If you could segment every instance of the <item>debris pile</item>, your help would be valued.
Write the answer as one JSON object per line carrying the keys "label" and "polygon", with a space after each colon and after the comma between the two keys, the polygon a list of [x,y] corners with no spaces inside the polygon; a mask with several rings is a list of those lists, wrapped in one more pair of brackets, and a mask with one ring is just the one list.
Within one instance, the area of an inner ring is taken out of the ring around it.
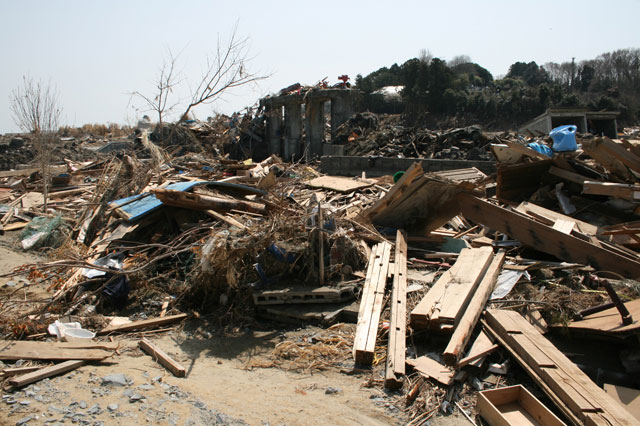
{"label": "debris pile", "polygon": [[[3,369],[3,377],[14,389],[92,363],[124,356],[106,336],[150,330],[168,331],[185,319],[210,316],[223,325],[252,327],[266,319],[281,323],[311,323],[326,328],[293,340],[286,337],[274,347],[270,362],[251,365],[301,371],[334,369],[363,377],[366,386],[390,389],[394,403],[414,426],[456,411],[472,422],[476,414],[491,424],[520,424],[531,417],[575,424],[637,424],[610,389],[629,388],[638,395],[638,336],[640,332],[640,243],[639,210],[640,142],[634,139],[578,138],[579,149],[554,153],[544,139],[530,140],[507,134],[487,136],[477,127],[438,132],[400,128],[387,119],[358,114],[337,131],[351,155],[413,156],[482,159],[490,155],[497,160],[497,174],[488,176],[473,168],[430,173],[414,163],[395,183],[391,175],[379,178],[323,176],[310,165],[283,163],[276,155],[259,162],[231,159],[206,141],[230,130],[219,124],[168,126],[166,151],[142,137],[147,159],[131,153],[90,162],[68,161],[53,174],[65,182],[49,191],[48,210],[43,212],[41,182],[26,179],[27,170],[0,173],[1,224],[3,232],[25,229],[19,240],[24,249],[54,248],[55,259],[5,272],[2,277],[27,276],[24,282],[1,288],[0,323],[0,360],[55,361],[54,365],[37,364],[17,374],[15,366]],[[138,347],[176,376],[189,378],[186,368],[147,338],[141,338]],[[599,348],[612,363],[603,365],[577,343]],[[37,284],[48,287],[46,297],[24,297]]]}

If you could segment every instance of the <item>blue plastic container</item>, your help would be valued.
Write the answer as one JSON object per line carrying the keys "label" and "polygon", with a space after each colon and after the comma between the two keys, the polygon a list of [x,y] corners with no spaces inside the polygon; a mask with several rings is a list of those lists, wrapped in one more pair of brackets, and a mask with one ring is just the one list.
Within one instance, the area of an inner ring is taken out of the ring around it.
{"label": "blue plastic container", "polygon": [[553,146],[553,151],[574,151],[578,148],[576,140],[575,135],[577,128],[575,125],[565,125],[553,129],[549,134],[554,141]]}

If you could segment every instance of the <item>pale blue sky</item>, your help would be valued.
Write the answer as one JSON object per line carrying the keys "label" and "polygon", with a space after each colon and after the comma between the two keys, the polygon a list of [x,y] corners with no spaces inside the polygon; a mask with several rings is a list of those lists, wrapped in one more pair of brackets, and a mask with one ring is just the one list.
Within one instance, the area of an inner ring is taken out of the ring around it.
{"label": "pale blue sky", "polygon": [[500,1],[330,1],[312,2],[290,1],[102,1],[92,0],[57,1],[1,0],[0,37],[3,46],[0,64],[0,133],[16,131],[9,109],[9,95],[25,74],[51,81],[57,86],[64,111],[64,124],[81,125],[85,123],[132,122],[137,118],[126,93],[135,90],[152,93],[151,84],[166,49],[181,53],[181,67],[186,81],[196,82],[208,53],[213,51],[218,34],[225,38],[238,20],[239,34],[250,37],[253,59],[248,66],[249,71],[271,73],[271,77],[252,90],[241,90],[227,96],[225,101],[196,109],[197,117],[204,118],[216,111],[228,113],[252,104],[261,96],[296,82],[312,85],[326,76],[334,84],[338,75],[349,74],[353,79],[359,73],[365,75],[381,67],[403,62],[418,55],[423,47],[444,60],[464,53],[496,75],[503,75],[514,61],[544,62],[589,59],[601,53],[621,48],[640,47],[640,30],[636,27],[640,12],[640,0],[604,1],[540,1],[530,2]]}

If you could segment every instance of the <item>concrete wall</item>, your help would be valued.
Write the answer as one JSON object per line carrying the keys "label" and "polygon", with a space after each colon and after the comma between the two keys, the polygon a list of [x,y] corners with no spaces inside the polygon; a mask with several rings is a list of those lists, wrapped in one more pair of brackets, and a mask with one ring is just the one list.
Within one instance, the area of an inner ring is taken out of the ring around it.
{"label": "concrete wall", "polygon": [[410,167],[410,165],[417,161],[421,162],[424,172],[431,172],[475,167],[487,174],[495,172],[496,168],[494,161],[479,161],[432,159],[398,158],[372,157],[336,156],[321,156],[320,171],[326,174],[340,176],[360,176],[363,171],[369,176],[374,177],[386,175],[391,175],[399,171],[404,171]]}

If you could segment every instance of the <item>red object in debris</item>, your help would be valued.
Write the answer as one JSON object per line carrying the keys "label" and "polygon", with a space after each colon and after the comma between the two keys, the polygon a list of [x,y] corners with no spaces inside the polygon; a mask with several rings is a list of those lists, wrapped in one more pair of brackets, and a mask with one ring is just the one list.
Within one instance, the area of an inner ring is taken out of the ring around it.
{"label": "red object in debris", "polygon": [[348,82],[350,78],[348,75],[342,75],[338,77],[339,78],[337,79],[342,81],[342,83],[338,83],[338,86],[344,88],[350,87],[349,86]]}

